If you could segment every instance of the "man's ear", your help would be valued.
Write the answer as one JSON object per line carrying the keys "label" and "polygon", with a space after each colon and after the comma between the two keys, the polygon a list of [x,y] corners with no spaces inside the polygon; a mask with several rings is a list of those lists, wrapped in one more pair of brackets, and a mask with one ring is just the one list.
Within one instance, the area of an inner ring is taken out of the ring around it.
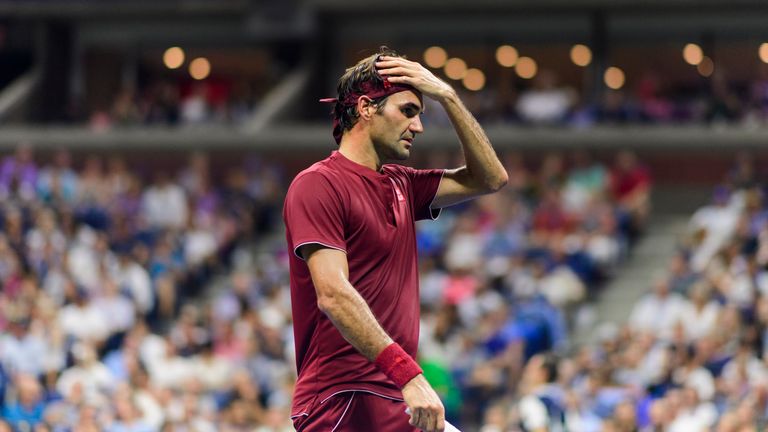
{"label": "man's ear", "polygon": [[373,102],[372,99],[367,96],[359,96],[357,103],[357,108],[359,115],[361,119],[369,120],[374,115],[376,111],[376,107]]}

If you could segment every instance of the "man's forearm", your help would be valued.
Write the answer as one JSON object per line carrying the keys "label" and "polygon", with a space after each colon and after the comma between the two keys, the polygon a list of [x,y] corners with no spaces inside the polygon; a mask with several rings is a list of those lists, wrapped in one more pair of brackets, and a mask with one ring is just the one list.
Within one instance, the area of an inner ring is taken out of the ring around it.
{"label": "man's forearm", "polygon": [[365,301],[356,290],[348,281],[344,281],[342,287],[333,291],[334,295],[324,297],[319,299],[320,308],[328,317],[346,340],[368,359],[372,361],[389,345],[393,342],[391,338],[378,322]]}
{"label": "man's forearm", "polygon": [[440,99],[441,103],[453,125],[463,148],[468,173],[473,180],[491,190],[497,190],[507,183],[507,173],[497,156],[486,134],[478,122],[454,92]]}

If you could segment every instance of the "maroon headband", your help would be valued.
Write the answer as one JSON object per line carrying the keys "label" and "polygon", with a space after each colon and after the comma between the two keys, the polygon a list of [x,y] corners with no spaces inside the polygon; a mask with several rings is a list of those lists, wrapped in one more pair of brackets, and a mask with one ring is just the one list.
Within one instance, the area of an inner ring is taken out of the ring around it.
{"label": "maroon headband", "polygon": [[[414,90],[412,86],[404,84],[399,84],[391,83],[386,77],[382,77],[383,81],[381,85],[371,80],[362,83],[360,91],[350,93],[342,100],[335,98],[326,98],[318,100],[324,103],[341,103],[345,108],[356,105],[358,100],[362,96],[366,96],[373,100],[404,91]],[[333,135],[337,144],[339,144],[343,135],[343,131],[339,119],[336,115],[334,109],[333,122]]]}

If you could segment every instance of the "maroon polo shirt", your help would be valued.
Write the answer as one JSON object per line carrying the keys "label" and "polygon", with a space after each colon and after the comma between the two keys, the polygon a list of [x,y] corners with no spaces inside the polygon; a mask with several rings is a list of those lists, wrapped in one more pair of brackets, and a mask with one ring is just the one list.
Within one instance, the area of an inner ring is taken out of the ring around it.
{"label": "maroon polo shirt", "polygon": [[296,253],[298,246],[314,243],[346,252],[349,268],[349,280],[367,303],[383,328],[408,353],[415,358],[417,352],[419,325],[419,311],[417,253],[414,221],[437,216],[439,212],[430,209],[444,170],[418,170],[398,165],[385,165],[378,172],[351,161],[335,150],[330,157],[313,165],[296,176],[288,190],[284,207],[287,243],[294,252],[290,258],[290,282],[298,378],[294,394],[292,417],[308,412],[314,401],[318,403],[335,393],[348,390],[366,391],[393,398],[403,398],[400,390],[368,360],[346,341],[325,314],[318,309],[316,293],[307,264]]}

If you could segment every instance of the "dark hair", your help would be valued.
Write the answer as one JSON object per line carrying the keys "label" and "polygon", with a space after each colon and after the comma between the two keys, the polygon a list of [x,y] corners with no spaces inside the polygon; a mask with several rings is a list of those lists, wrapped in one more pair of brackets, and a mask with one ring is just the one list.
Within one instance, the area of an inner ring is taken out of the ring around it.
{"label": "dark hair", "polygon": [[551,383],[557,381],[558,377],[558,372],[559,360],[557,356],[551,353],[545,353],[541,354],[542,358],[542,367],[545,371],[547,375],[546,382]]}
{"label": "dark hair", "polygon": [[[345,73],[339,78],[337,89],[337,97],[339,101],[344,100],[349,94],[363,91],[362,86],[363,83],[372,81],[379,87],[384,87],[383,80],[376,70],[375,65],[376,60],[381,56],[388,56],[405,58],[393,50],[385,46],[381,46],[378,53],[367,57],[359,61],[356,65],[346,69]],[[356,105],[348,106],[338,102],[334,105],[333,112],[334,118],[338,119],[342,131],[349,130],[356,124],[359,117]],[[384,106],[388,97],[387,96],[375,99],[372,102],[381,110]]]}

